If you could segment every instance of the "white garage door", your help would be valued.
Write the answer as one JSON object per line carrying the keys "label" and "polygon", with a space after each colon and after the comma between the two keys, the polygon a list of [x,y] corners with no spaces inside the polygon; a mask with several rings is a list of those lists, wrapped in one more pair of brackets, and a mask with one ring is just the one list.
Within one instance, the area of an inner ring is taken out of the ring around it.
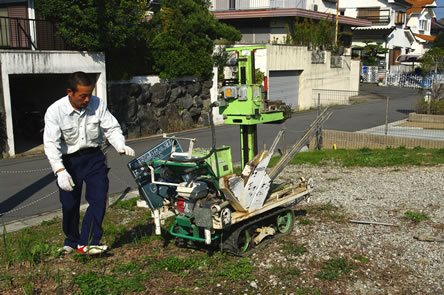
{"label": "white garage door", "polygon": [[269,71],[269,100],[271,101],[280,100],[291,106],[293,109],[298,107],[299,78],[302,71]]}

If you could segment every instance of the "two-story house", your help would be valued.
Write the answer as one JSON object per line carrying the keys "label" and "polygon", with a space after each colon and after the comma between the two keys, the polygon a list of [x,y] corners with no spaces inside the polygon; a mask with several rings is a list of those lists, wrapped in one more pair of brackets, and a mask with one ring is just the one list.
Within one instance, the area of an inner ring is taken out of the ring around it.
{"label": "two-story house", "polygon": [[[242,40],[238,43],[249,44],[269,43],[264,51],[257,50],[255,55],[256,67],[263,72],[268,79],[268,99],[273,100],[282,100],[296,110],[306,109],[314,106],[320,93],[335,93],[346,101],[351,95],[355,95],[359,87],[359,61],[351,60],[350,56],[331,56],[331,52],[325,51],[317,51],[317,48],[308,48],[304,46],[286,46],[286,38],[295,23],[308,19],[314,23],[323,20],[331,20],[337,37],[341,31],[350,31],[351,27],[370,26],[371,22],[364,19],[340,15],[336,0],[212,0],[210,8],[216,18],[237,28],[242,34]],[[322,102],[325,97],[321,97]]]}
{"label": "two-story house", "polygon": [[381,44],[384,48],[388,49],[388,53],[380,61],[380,69],[389,70],[391,65],[395,65],[397,57],[402,54],[408,54],[412,49],[412,45],[415,41],[415,37],[411,30],[406,25],[406,11],[411,6],[406,0],[368,0],[364,1],[348,0],[341,0],[339,6],[342,15],[371,21],[372,25],[369,27],[358,27],[352,28],[353,32],[353,46],[355,54],[359,54],[362,49],[368,41],[373,44]]}
{"label": "two-story house", "polygon": [[430,47],[435,38],[431,33],[432,27],[432,23],[436,16],[433,7],[436,6],[436,1],[432,0],[406,0],[413,6],[407,10],[407,15],[408,19],[407,24],[410,28],[414,34],[416,38],[416,42],[412,43],[412,48],[413,54],[420,56],[424,54]]}
{"label": "two-story house", "polygon": [[[302,19],[306,18],[314,20],[328,19],[334,22],[336,21],[336,0],[234,0],[211,0],[211,8],[216,18],[239,29],[242,34],[242,38],[241,43],[285,43],[285,39],[287,35],[289,26],[297,19]],[[339,31],[348,30],[352,27],[371,25],[368,21],[342,15],[338,15]]]}
{"label": "two-story house", "polygon": [[47,21],[35,19],[34,0],[1,0],[0,5],[0,106],[1,134],[6,134],[7,138],[0,141],[0,154],[7,157],[32,149],[42,143],[43,116],[48,106],[57,99],[66,94],[66,79],[68,74],[80,70],[94,75],[97,79],[96,94],[106,100],[106,81],[105,58],[103,53],[83,52],[68,49],[61,39],[57,36],[55,25]]}

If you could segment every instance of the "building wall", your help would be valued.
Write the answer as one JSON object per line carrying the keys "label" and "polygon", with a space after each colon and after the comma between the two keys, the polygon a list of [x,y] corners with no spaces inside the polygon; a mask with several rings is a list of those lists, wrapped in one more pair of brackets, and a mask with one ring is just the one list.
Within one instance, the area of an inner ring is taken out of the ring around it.
{"label": "building wall", "polygon": [[15,156],[14,139],[12,117],[11,99],[9,75],[18,74],[64,74],[71,73],[75,71],[83,71],[89,73],[99,73],[96,88],[96,95],[106,100],[106,84],[105,57],[103,53],[74,52],[64,51],[0,51],[1,79],[0,83],[3,93],[3,105],[6,116],[7,148],[6,154],[10,156]]}
{"label": "building wall", "polygon": [[336,14],[336,5],[335,3],[322,0],[307,0],[306,10],[314,10],[314,6],[316,5],[317,7],[317,11],[320,12],[334,14]]}
{"label": "building wall", "polygon": [[302,70],[299,80],[298,110],[309,109],[312,105],[312,93],[313,89],[326,89],[338,91],[344,90],[347,91],[359,91],[359,61],[350,60],[350,57],[344,57],[343,68],[331,68],[330,63],[330,52],[325,52],[325,63],[321,64],[311,64],[312,52],[305,47],[274,45],[267,45],[267,70],[266,75],[269,76],[269,71]]}

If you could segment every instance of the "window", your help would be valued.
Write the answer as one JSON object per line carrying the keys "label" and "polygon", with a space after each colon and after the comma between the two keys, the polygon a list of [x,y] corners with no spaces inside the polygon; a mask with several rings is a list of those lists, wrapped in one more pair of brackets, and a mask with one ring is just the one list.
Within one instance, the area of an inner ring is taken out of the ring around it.
{"label": "window", "polygon": [[0,46],[3,47],[8,47],[10,44],[9,39],[10,41],[9,25],[8,12],[7,8],[3,7],[0,7]]}
{"label": "window", "polygon": [[357,18],[361,19],[365,19],[371,21],[373,24],[378,25],[388,24],[390,21],[390,10],[388,9],[372,8],[358,8],[357,13],[358,11]]}
{"label": "window", "polygon": [[419,20],[419,30],[423,32],[427,30],[428,24],[427,25],[427,20]]}
{"label": "window", "polygon": [[396,12],[395,24],[398,25],[402,25],[404,24],[405,16],[405,12],[399,11]]}

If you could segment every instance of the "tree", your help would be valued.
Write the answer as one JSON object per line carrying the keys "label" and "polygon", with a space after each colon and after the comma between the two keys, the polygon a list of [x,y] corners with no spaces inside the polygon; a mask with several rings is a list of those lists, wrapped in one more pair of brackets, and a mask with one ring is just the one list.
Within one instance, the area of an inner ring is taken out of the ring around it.
{"label": "tree", "polygon": [[434,73],[440,72],[444,70],[444,48],[436,47],[429,49],[422,57],[421,60],[421,68],[426,72],[436,72]]}
{"label": "tree", "polygon": [[381,43],[372,44],[373,41],[364,41],[365,45],[363,48],[363,52],[362,61],[364,65],[369,66],[377,66],[378,64],[379,59],[381,59],[380,55],[385,55],[388,51],[388,49],[383,47]]}
{"label": "tree", "polygon": [[36,11],[39,16],[57,24],[57,33],[69,47],[80,50],[95,51],[105,51],[109,78],[127,78],[147,65],[147,55],[146,44],[149,39],[150,27],[146,19],[146,14],[148,6],[146,1],[136,0],[80,0],[76,1],[56,0],[35,0]]}
{"label": "tree", "polygon": [[442,32],[438,34],[435,39],[433,43],[432,42],[432,47],[434,48],[438,47],[440,48],[444,48],[444,32]]}
{"label": "tree", "polygon": [[316,48],[318,47],[329,50],[333,49],[335,45],[335,25],[332,20],[326,19],[322,19],[318,21],[314,21],[311,19],[304,18],[303,21],[296,19],[293,23],[289,25],[288,32],[286,40],[290,45],[304,46]]}
{"label": "tree", "polygon": [[209,3],[205,0],[162,0],[160,13],[155,14],[151,23],[153,30],[153,38],[150,40],[149,47],[152,53],[155,69],[161,77],[170,79],[185,76],[195,76],[205,78],[211,77],[213,61],[212,56],[215,40],[222,38],[232,42],[240,39],[241,35],[239,31],[232,27],[217,21],[209,10]]}

